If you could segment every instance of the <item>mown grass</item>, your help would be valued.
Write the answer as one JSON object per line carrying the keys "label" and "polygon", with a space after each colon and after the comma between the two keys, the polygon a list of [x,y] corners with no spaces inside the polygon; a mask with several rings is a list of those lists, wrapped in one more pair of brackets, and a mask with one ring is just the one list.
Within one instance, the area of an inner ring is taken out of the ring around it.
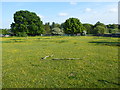
{"label": "mown grass", "polygon": [[[63,36],[57,36],[49,37],[51,36],[47,37],[13,37],[3,38],[2,41],[2,52],[3,78],[2,76],[3,84],[3,88],[118,88],[120,85],[119,81],[120,79],[118,71],[118,49],[119,45],[118,38],[104,37],[80,36],[82,37],[76,36],[77,37]],[[54,58],[81,58],[81,60],[51,60]],[[48,58],[44,60],[40,59],[42,58],[49,55],[55,55],[52,57],[48,57]],[[108,44],[104,44],[106,42],[110,42]],[[114,44],[111,42],[114,42],[118,44]],[[99,42],[104,42],[104,43],[97,43]]]}

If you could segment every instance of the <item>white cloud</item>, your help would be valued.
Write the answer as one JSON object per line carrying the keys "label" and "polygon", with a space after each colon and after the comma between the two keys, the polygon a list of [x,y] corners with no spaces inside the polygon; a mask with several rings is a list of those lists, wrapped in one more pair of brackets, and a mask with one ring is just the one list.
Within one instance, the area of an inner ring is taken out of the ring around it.
{"label": "white cloud", "polygon": [[91,12],[93,10],[91,8],[87,8],[86,7],[85,12]]}
{"label": "white cloud", "polygon": [[68,13],[60,13],[57,15],[62,16],[68,16]]}
{"label": "white cloud", "polygon": [[113,8],[109,9],[109,12],[114,13],[118,12],[118,8]]}
{"label": "white cloud", "polygon": [[71,5],[76,5],[78,3],[76,2],[70,2]]}
{"label": "white cloud", "polygon": [[39,14],[36,15],[43,19],[45,17],[43,15]]}

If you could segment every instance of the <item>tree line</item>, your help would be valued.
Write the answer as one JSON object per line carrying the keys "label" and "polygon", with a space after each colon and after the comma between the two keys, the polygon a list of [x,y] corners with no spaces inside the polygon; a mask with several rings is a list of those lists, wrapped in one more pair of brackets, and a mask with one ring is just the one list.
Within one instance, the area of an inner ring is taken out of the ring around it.
{"label": "tree line", "polygon": [[53,21],[51,25],[49,22],[48,22],[44,24],[43,23],[39,16],[38,17],[36,13],[25,10],[26,11],[21,10],[16,12],[15,11],[14,17],[14,21],[11,25],[11,29],[7,30],[8,29],[2,29],[2,33],[5,34],[11,34],[15,36],[34,36],[43,34],[46,35],[61,35],[65,34],[70,35],[78,35],[76,34],[84,35],[84,32],[88,33],[86,34],[101,35],[107,33],[118,33],[120,29],[119,26],[120,25],[114,24],[105,25],[105,24],[98,21],[95,25],[87,23],[83,24],[82,24],[78,18],[70,18],[68,19],[64,22],[60,24],[54,22]]}

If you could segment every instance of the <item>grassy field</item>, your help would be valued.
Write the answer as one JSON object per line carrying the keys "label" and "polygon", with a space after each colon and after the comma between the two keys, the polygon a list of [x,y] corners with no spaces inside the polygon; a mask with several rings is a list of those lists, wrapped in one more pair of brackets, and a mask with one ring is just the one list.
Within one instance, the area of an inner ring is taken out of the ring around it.
{"label": "grassy field", "polygon": [[[53,36],[51,37],[27,37],[29,38],[23,37],[14,37],[2,38],[2,61],[3,75],[2,79],[3,83],[3,88],[116,88],[120,87],[120,83],[117,81],[120,81],[120,77],[118,74],[118,46],[119,48],[118,38],[105,37],[81,36]],[[82,58],[79,60],[51,60],[54,58]],[[44,60],[40,59],[42,58],[49,55],[53,55],[53,57],[48,57],[48,58]]]}

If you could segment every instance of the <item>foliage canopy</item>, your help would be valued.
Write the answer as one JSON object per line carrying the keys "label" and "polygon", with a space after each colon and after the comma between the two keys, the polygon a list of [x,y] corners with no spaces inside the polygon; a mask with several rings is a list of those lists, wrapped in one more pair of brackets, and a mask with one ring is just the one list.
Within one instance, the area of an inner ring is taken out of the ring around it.
{"label": "foliage canopy", "polygon": [[41,21],[39,16],[36,15],[36,13],[27,11],[19,10],[21,11],[17,11],[14,15],[14,23],[11,24],[11,32],[16,35],[20,33],[26,33],[28,35],[37,35],[42,34],[44,30],[42,21]]}
{"label": "foliage canopy", "polygon": [[63,25],[64,32],[67,34],[73,34],[82,33],[84,31],[82,30],[86,30],[85,29],[79,19],[75,18],[70,18],[66,20]]}

